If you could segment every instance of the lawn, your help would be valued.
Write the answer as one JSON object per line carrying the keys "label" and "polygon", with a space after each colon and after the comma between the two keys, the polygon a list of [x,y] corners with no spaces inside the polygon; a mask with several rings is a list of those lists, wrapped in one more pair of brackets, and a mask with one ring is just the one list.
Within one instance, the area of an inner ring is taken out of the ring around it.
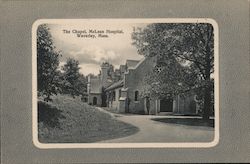
{"label": "lawn", "polygon": [[38,102],[38,135],[40,143],[87,143],[123,137],[131,135],[139,131],[138,128],[129,124],[116,120],[116,118],[107,113],[102,112],[96,108],[80,101],[80,99],[73,99],[72,97],[63,95],[60,95],[53,97],[53,101],[48,103],[41,101]]}

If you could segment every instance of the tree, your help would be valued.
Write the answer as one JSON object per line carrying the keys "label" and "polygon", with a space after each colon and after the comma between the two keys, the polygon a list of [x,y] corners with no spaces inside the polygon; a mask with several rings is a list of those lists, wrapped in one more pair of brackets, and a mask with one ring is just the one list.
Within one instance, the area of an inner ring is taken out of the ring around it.
{"label": "tree", "polygon": [[185,96],[185,92],[191,89],[191,86],[193,86],[196,80],[196,75],[195,73],[190,71],[189,68],[183,66],[173,59],[167,63],[162,62],[162,58],[161,61],[158,61],[157,64],[153,70],[148,74],[144,77],[144,89],[142,93],[144,97],[151,97],[161,99],[163,99],[167,97],[173,97],[177,95],[180,95]]}
{"label": "tree", "polygon": [[132,35],[133,43],[136,46],[138,53],[147,57],[156,57],[157,61],[156,67],[161,71],[153,71],[149,77],[152,81],[149,80],[151,88],[157,88],[156,91],[165,91],[164,95],[171,93],[179,94],[191,89],[199,89],[204,102],[203,111],[203,119],[208,120],[211,112],[211,96],[213,89],[213,79],[210,77],[214,70],[214,37],[212,25],[207,23],[158,23],[154,24],[151,24],[144,28],[139,28],[135,29]]}
{"label": "tree", "polygon": [[56,51],[53,42],[49,27],[45,24],[43,24],[38,27],[37,32],[37,69],[38,89],[38,96],[43,96],[45,101],[51,101],[51,100],[50,96],[58,93],[60,89],[59,78],[58,74],[59,74],[58,68],[59,64],[59,60],[60,52]]}
{"label": "tree", "polygon": [[87,80],[85,76],[79,72],[80,69],[78,61],[72,58],[68,58],[66,63],[62,68],[63,72],[62,75],[63,85],[62,87],[63,93],[72,95],[73,97],[76,96],[82,95],[83,96],[87,89]]}
{"label": "tree", "polygon": [[101,89],[101,101],[102,99],[101,107],[107,107],[107,96],[105,90],[105,89],[103,86]]}

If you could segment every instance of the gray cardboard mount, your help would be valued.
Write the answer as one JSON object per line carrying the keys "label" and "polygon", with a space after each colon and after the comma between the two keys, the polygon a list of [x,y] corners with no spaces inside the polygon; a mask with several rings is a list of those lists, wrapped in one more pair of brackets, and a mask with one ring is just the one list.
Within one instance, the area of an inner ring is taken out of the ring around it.
{"label": "gray cardboard mount", "polygon": [[[217,1],[213,0],[208,1],[202,0],[198,1],[194,0],[178,1],[171,0],[167,1],[132,1],[128,0],[118,1],[29,1],[15,1],[7,0],[0,2],[1,8],[1,119],[1,163],[7,164],[22,163],[90,163],[94,162],[98,163],[139,162],[152,162],[150,163],[162,162],[250,162],[250,155],[249,102],[249,60],[249,1],[245,0],[234,1],[226,0]],[[210,148],[146,148],[136,149],[130,148],[118,149],[39,149],[34,146],[32,142],[32,71],[31,30],[33,22],[38,19],[51,19],[49,18],[59,19],[72,18],[76,19],[87,18],[211,18],[217,21],[219,28],[219,71],[220,76],[219,80],[220,86],[220,140],[217,146]]]}

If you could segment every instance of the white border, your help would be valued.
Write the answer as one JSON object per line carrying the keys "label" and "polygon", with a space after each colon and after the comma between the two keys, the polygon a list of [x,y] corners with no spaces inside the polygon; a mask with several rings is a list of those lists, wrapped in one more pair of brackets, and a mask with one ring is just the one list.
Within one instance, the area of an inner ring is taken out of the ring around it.
{"label": "white border", "polygon": [[[59,148],[207,148],[216,146],[219,142],[219,57],[218,53],[219,47],[219,35],[218,26],[217,22],[213,19],[207,18],[166,18],[157,18],[155,19],[40,19],[35,21],[32,26],[32,126],[33,142],[35,146],[42,149]],[[197,143],[193,142],[179,143],[45,143],[40,143],[38,139],[38,131],[37,108],[37,47],[37,36],[36,32],[39,25],[46,23],[47,24],[68,24],[84,23],[100,23],[101,21],[113,23],[118,23],[122,21],[124,23],[209,23],[213,25],[214,31],[214,72],[215,86],[214,84],[215,96],[214,100],[215,102],[215,116],[214,139],[212,142],[201,142]]]}

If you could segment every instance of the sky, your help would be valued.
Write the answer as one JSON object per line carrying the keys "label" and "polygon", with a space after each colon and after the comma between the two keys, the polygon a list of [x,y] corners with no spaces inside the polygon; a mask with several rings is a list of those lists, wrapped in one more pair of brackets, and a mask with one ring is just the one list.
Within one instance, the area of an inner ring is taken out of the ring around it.
{"label": "sky", "polygon": [[[55,45],[56,49],[62,51],[62,56],[60,59],[60,66],[64,65],[68,57],[74,58],[80,62],[79,66],[81,67],[80,72],[87,76],[90,73],[97,75],[100,69],[100,64],[105,61],[107,61],[114,65],[116,69],[122,64],[124,64],[127,59],[139,60],[143,58],[143,56],[138,54],[136,47],[131,44],[132,42],[131,35],[134,27],[145,27],[147,24],[140,24],[116,23],[104,23],[106,22],[96,23],[98,22],[87,23],[82,24],[49,24],[50,31]],[[106,29],[107,30],[114,31],[118,31],[121,33],[107,33]],[[89,30],[96,30],[100,32],[95,34],[89,32]],[[87,35],[95,35],[95,38],[84,37]],[[80,34],[81,31],[84,36],[79,38],[76,34]],[[98,34],[104,35],[108,35],[108,37],[98,37]]]}

